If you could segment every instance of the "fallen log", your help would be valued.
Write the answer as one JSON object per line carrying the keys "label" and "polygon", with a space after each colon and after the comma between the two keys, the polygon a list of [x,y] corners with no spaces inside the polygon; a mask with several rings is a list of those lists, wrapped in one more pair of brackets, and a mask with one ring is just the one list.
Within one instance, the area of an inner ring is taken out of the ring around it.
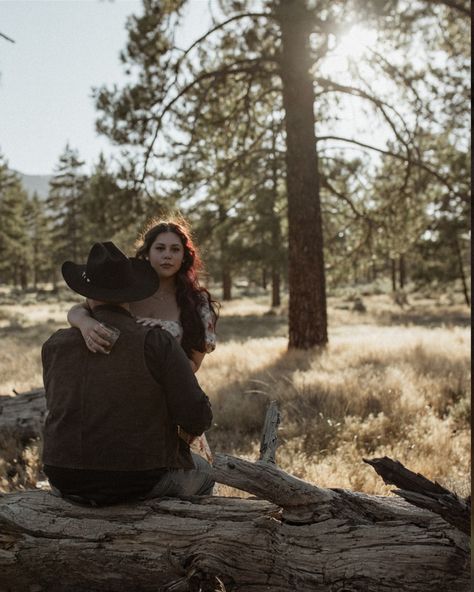
{"label": "fallen log", "polygon": [[26,442],[40,436],[46,413],[46,402],[43,388],[39,388],[27,392],[18,394],[14,396],[0,396],[0,433],[14,436],[22,442]]}
{"label": "fallen log", "polygon": [[[436,514],[397,497],[371,496],[340,489],[324,489],[298,479],[278,468],[273,462],[276,438],[271,434],[279,423],[275,414],[265,423],[268,428],[262,439],[261,459],[255,463],[218,453],[212,466],[216,481],[251,493],[261,499],[245,499],[216,497],[155,500],[103,508],[83,508],[39,490],[3,495],[0,499],[0,592],[95,592],[152,591],[174,592],[223,590],[235,592],[315,592],[423,592],[427,590],[464,592],[470,589],[469,568],[469,540],[465,532]],[[404,485],[409,487],[410,479],[405,478]],[[397,463],[390,469],[396,473]]]}
{"label": "fallen log", "polygon": [[449,523],[468,535],[472,532],[470,523],[471,515],[471,501],[470,496],[465,500],[445,488],[438,483],[430,481],[420,474],[416,474],[405,468],[402,464],[387,457],[369,460],[364,459],[365,462],[371,465],[387,484],[393,484],[400,488],[393,492],[416,506],[427,509],[441,516]]}

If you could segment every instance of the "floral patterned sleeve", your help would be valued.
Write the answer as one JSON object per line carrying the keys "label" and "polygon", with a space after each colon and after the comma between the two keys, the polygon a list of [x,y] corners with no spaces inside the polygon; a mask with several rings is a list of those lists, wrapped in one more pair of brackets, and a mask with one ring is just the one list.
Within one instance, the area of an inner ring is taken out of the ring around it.
{"label": "floral patterned sleeve", "polygon": [[202,294],[201,298],[202,302],[199,312],[201,318],[204,326],[205,336],[205,353],[209,354],[215,350],[216,346],[215,319],[210,307],[208,298],[207,298],[206,294]]}

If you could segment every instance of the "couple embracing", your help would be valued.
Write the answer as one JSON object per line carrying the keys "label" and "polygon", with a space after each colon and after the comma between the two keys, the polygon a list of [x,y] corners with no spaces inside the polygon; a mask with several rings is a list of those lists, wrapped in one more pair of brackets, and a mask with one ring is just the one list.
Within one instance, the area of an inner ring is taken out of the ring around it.
{"label": "couple embracing", "polygon": [[86,297],[86,303],[72,308],[67,315],[72,328],[57,331],[42,347],[42,360],[48,413],[45,422],[43,460],[45,473],[55,494],[78,504],[105,505],[131,500],[168,496],[210,495],[214,484],[210,472],[210,452],[203,434],[212,424],[211,404],[194,376],[204,356],[215,348],[216,307],[207,290],[199,286],[197,275],[199,259],[185,225],[172,222],[161,222],[150,227],[143,237],[135,258],[128,258],[112,242],[96,243],[91,249],[86,264],[67,262],[61,267],[64,280],[73,291]]}

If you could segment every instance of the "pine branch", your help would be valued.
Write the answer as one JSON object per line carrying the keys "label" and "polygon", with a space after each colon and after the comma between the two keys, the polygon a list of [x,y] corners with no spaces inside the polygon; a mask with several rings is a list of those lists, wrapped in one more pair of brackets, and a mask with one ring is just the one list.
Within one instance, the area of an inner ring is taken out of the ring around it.
{"label": "pine branch", "polygon": [[470,8],[467,8],[462,4],[453,0],[428,0],[428,3],[440,4],[453,9],[457,11],[466,16],[471,17],[471,12]]}
{"label": "pine branch", "polygon": [[[143,183],[146,176],[148,163],[153,151],[153,148],[161,128],[161,124],[164,117],[176,103],[196,86],[205,80],[210,79],[216,79],[242,73],[253,73],[261,68],[262,63],[270,61],[273,63],[275,61],[259,58],[255,59],[246,59],[237,61],[224,68],[203,73],[189,83],[174,97],[165,105],[156,120],[156,127],[155,132],[145,154],[145,158],[142,176],[138,183]],[[243,64],[249,64],[245,68]],[[234,67],[237,63],[239,67]]]}
{"label": "pine branch", "polygon": [[372,222],[365,214],[358,211],[358,210],[352,201],[346,194],[342,193],[335,189],[326,177],[322,177],[321,180],[322,186],[325,187],[332,193],[339,198],[347,203],[354,214],[358,218],[364,219],[370,223]]}
{"label": "pine branch", "polygon": [[389,150],[379,148],[353,139],[329,135],[327,136],[321,136],[317,138],[317,142],[329,140],[335,140],[350,143],[361,147],[370,150],[386,155],[411,164],[420,168],[436,178],[439,181],[449,189],[452,194],[460,197],[465,201],[465,195],[455,190],[446,178],[439,174],[438,172],[419,160],[410,158],[401,154],[398,154]]}
{"label": "pine branch", "polygon": [[326,79],[317,78],[316,81],[327,90],[323,92],[340,92],[365,99],[371,101],[380,111],[392,130],[396,138],[404,145],[408,152],[410,152],[410,146],[401,136],[394,122],[387,112],[386,109],[393,111],[403,124],[404,128],[408,133],[408,127],[403,117],[393,106],[361,89],[337,83],[334,81]]}
{"label": "pine branch", "polygon": [[243,13],[234,16],[219,24],[215,26],[195,41],[186,49],[178,62],[177,67],[179,67],[181,61],[196,47],[212,34],[217,31],[223,28],[228,24],[234,21],[239,20],[243,18],[261,18],[263,17],[268,18],[272,18],[272,14],[268,12],[263,12],[261,13]]}
{"label": "pine branch", "polygon": [[11,38],[4,34],[5,33],[0,32],[0,37],[1,37],[8,41],[12,43],[15,43],[15,41]]}

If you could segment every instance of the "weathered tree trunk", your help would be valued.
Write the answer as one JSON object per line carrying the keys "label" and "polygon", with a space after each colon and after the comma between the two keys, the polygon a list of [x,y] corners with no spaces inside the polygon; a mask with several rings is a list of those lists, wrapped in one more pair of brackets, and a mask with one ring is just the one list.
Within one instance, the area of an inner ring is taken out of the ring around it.
{"label": "weathered tree trunk", "polygon": [[323,489],[300,480],[278,469],[274,463],[279,413],[273,404],[267,415],[261,449],[261,460],[255,463],[222,454],[216,455],[212,471],[217,481],[246,491],[262,499],[219,498],[160,499],[102,508],[87,508],[74,505],[43,491],[30,491],[0,496],[0,591],[5,592],[76,592],[171,591],[306,592],[427,592],[467,592],[469,588],[469,537],[470,506],[446,490],[386,458],[369,461],[386,480],[402,488],[396,493],[405,498],[372,496],[336,489]]}
{"label": "weathered tree trunk", "polygon": [[453,242],[455,250],[459,268],[460,278],[462,283],[463,291],[465,302],[468,307],[470,306],[470,297],[469,292],[468,285],[464,268],[463,259],[458,237],[455,235]]}
{"label": "weathered tree trunk", "polygon": [[279,271],[273,270],[272,273],[272,298],[271,307],[278,307],[281,305],[280,286],[281,284],[280,279],[280,275]]}
{"label": "weathered tree trunk", "polygon": [[232,283],[230,270],[224,269],[222,273],[222,299],[225,301],[230,301],[232,298]]}
{"label": "weathered tree trunk", "polygon": [[400,254],[399,259],[399,285],[400,289],[404,289],[406,285],[406,259],[404,254]]}
{"label": "weathered tree trunk", "polygon": [[396,267],[396,263],[395,259],[391,258],[390,260],[391,270],[391,275],[392,291],[395,292],[397,291],[397,278]]}
{"label": "weathered tree trunk", "polygon": [[277,213],[278,203],[278,185],[280,177],[280,173],[278,169],[277,138],[277,128],[275,122],[272,122],[272,179],[270,215],[272,256],[271,269],[272,298],[271,303],[272,308],[281,306],[281,300],[280,289],[281,291],[280,271],[282,267],[282,235],[280,218]]}
{"label": "weathered tree trunk", "polygon": [[[220,258],[221,271],[222,291],[222,298],[224,301],[228,301],[232,299],[232,289],[231,270],[229,262],[228,243],[227,231],[223,229],[227,219],[227,214],[226,209],[223,204],[219,204],[219,220],[221,225],[220,232],[220,236],[219,240],[221,253]],[[224,188],[228,185],[228,179],[225,180]]]}
{"label": "weathered tree trunk", "polygon": [[104,508],[82,508],[39,490],[6,495],[0,498],[0,579],[2,592],[58,591],[91,592],[218,590],[219,580],[228,592],[298,591],[419,592],[464,592],[469,590],[469,538],[431,512],[415,508],[399,498],[374,497],[341,490],[320,489],[284,473],[268,462],[253,463],[218,454],[213,469],[218,480],[270,499],[262,500],[211,497],[182,500],[156,500]]}
{"label": "weathered tree trunk", "polygon": [[40,388],[14,396],[0,396],[0,434],[13,434],[20,440],[25,441],[33,439],[40,436],[46,412],[46,402],[44,394],[44,389]]}
{"label": "weathered tree trunk", "polygon": [[311,15],[302,0],[280,0],[276,14],[281,30],[282,44],[280,66],[285,114],[286,140],[286,175],[288,207],[289,279],[289,347],[305,349],[326,344],[328,340],[326,298],[320,194],[320,184],[313,113],[314,99],[313,81],[310,73],[311,63],[309,57],[309,37],[312,24]]}

